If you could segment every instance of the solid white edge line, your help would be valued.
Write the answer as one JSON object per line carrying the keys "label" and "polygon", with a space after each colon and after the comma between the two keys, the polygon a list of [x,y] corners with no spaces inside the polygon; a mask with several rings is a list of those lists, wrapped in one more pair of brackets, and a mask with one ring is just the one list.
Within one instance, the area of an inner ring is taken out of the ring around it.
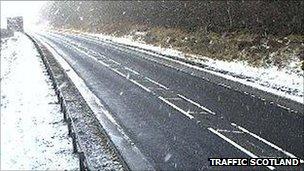
{"label": "solid white edge line", "polygon": [[[264,90],[265,86],[258,84],[258,86],[255,86],[251,83],[242,79],[237,78],[230,75],[226,75],[215,71],[206,69],[178,60],[167,57],[166,58],[166,54],[163,54],[152,50],[152,52],[147,51],[147,49],[141,48],[143,49],[138,49],[140,48],[136,46],[130,47],[126,47],[128,44],[120,42],[116,42],[115,40],[110,40],[96,36],[94,36],[87,34],[81,34],[83,35],[78,36],[82,38],[95,43],[96,44],[102,44],[104,43],[99,41],[101,40],[107,43],[109,42],[116,45],[111,45],[113,46],[117,46],[113,48],[124,50],[122,51],[128,50],[132,50],[136,52],[139,52],[147,54],[152,55],[158,58],[165,59],[172,61],[197,70],[202,71],[208,72],[208,73],[216,75],[234,82],[239,82],[237,83],[243,84],[250,87],[258,89],[267,93],[273,94],[281,97],[281,94],[280,94],[276,92],[271,88],[266,87]],[[281,93],[283,93],[287,95],[287,96],[282,96],[288,99],[296,102],[303,103],[302,98],[301,100],[297,99],[293,99],[294,96],[289,95],[284,92]],[[168,67],[175,68],[174,66],[162,63],[164,65]],[[157,63],[161,63],[159,61],[146,58],[144,58],[153,61]],[[70,34],[68,35],[77,36],[74,34]],[[298,99],[298,96],[294,97]],[[208,80],[210,79],[205,79]]]}
{"label": "solid white edge line", "polygon": [[[130,138],[129,138],[110,113],[105,109],[103,104],[101,103],[99,98],[88,88],[85,82],[74,70],[62,56],[66,55],[63,51],[57,52],[54,47],[53,43],[48,42],[48,41],[41,37],[38,38],[45,40],[40,42],[47,48],[62,67],[64,70],[68,70],[70,72],[66,72],[69,77],[75,85],[87,103],[95,114],[104,113],[107,117],[117,128],[128,141],[131,142]],[[55,47],[57,47],[56,44]],[[49,43],[44,43],[47,42]],[[59,53],[61,52],[62,54]]]}
{"label": "solid white edge line", "polygon": [[[246,85],[250,87],[258,89],[267,93],[273,94],[278,96],[287,98],[288,99],[296,102],[303,103],[302,101],[298,100],[298,95],[294,97],[297,98],[297,99],[293,99],[294,96],[292,96],[285,93],[287,92],[281,92],[283,93],[287,95],[288,96],[281,96],[281,94],[275,92],[274,89],[260,85],[261,84],[256,84],[259,86],[253,86],[255,85],[250,82],[246,81],[245,80],[234,77],[231,75],[226,75],[215,71],[202,68],[185,62],[174,59],[172,59],[167,57],[164,58],[168,60],[171,61],[172,61],[197,70],[202,71],[208,72],[208,73],[216,75],[234,82],[238,82],[238,83]],[[110,41],[114,44],[119,48],[123,50],[126,49],[144,53],[155,56],[155,57],[163,59],[165,59],[161,56],[166,56],[166,55],[156,52],[149,52],[145,50],[147,49],[142,50],[137,47],[129,47],[125,48],[126,44],[120,43],[114,41]],[[169,64],[170,65],[165,65],[172,68],[176,68],[175,67]],[[231,89],[231,87],[226,85],[224,87]],[[159,61],[155,60],[150,60],[159,63],[161,63]],[[95,43],[98,43],[97,40],[94,40]],[[224,85],[218,84],[216,84],[222,86]]]}
{"label": "solid white edge line", "polygon": [[[210,127],[207,129],[210,130],[210,131],[226,141],[232,145],[246,154],[253,158],[258,158],[258,156],[257,156],[251,152],[239,145],[225,136],[217,131]],[[270,170],[274,170],[276,168],[272,166],[267,166]]]}
{"label": "solid white edge line", "polygon": [[[183,114],[190,118],[190,119],[195,118],[187,112],[183,110],[177,106],[160,96],[158,98],[162,100],[163,101],[168,104],[175,109],[179,111]],[[150,90],[144,86],[132,79],[130,79],[131,82],[137,85],[148,92],[151,92],[151,90]],[[78,50],[82,53],[83,53],[93,59],[100,63],[102,61],[98,61],[97,59],[86,52],[83,51],[78,48],[73,47],[73,48]],[[114,69],[109,66],[108,67],[108,68],[120,75],[124,77],[126,77],[123,74],[118,71]],[[157,85],[161,86],[162,85],[158,83],[153,80],[153,82],[157,84]],[[151,81],[152,83],[151,79],[148,81]],[[166,88],[165,85],[164,87]],[[147,78],[146,76],[145,78]]]}
{"label": "solid white edge line", "polygon": [[[239,145],[233,141],[226,137],[222,134],[212,128],[208,127],[209,130],[228,142],[248,155],[254,158],[257,158],[257,156],[252,153]],[[244,130],[241,129],[242,127],[238,128],[245,132],[251,135],[267,144],[276,149],[293,158],[297,158],[297,157],[290,153],[286,151],[285,151],[277,146],[260,137],[255,134],[250,132],[244,128],[243,128]],[[187,112],[186,112],[164,98],[160,96],[158,98],[160,99],[174,108],[190,118],[190,119],[195,118]],[[189,99],[179,94],[177,95],[189,102],[211,113],[211,114],[215,114],[215,113],[208,109]],[[142,85],[133,80],[130,79],[131,81],[140,87],[149,92],[151,92],[151,91]],[[153,80],[146,77],[150,81],[155,83],[162,87],[164,85],[162,85],[158,83]],[[268,168],[272,170],[276,168],[272,166],[267,166]],[[85,52],[82,52],[94,59],[97,60],[89,54]],[[301,158],[300,160],[302,164],[304,162]],[[238,125],[231,123],[231,125],[236,126]],[[120,75],[121,75],[121,73],[117,73]],[[113,69],[109,67],[109,68],[113,70]],[[115,60],[110,59],[113,61]]]}
{"label": "solid white edge line", "polygon": [[187,112],[183,110],[177,106],[170,102],[164,98],[160,96],[157,97],[160,99],[171,106],[175,109],[177,110],[191,119],[195,118]]}
{"label": "solid white edge line", "polygon": [[292,158],[296,158],[300,159],[300,162],[303,163],[304,163],[304,160],[297,157],[289,152],[288,152],[285,150],[284,150],[276,145],[257,135],[240,126],[234,123],[231,123],[232,126],[236,127],[246,133],[247,133],[257,139],[272,147],[273,148],[274,148],[279,151],[280,151],[286,155]]}
{"label": "solid white edge line", "polygon": [[[63,57],[62,55],[66,55],[61,49],[57,51],[54,47],[58,47],[52,43],[48,42],[45,38],[39,36],[39,38],[38,38],[44,46],[48,49],[64,70],[68,70],[70,71],[66,73],[75,85],[86,102],[92,110],[96,115],[99,122],[101,118],[97,114],[104,113],[105,115],[109,120],[111,122],[116,126],[118,132],[120,132],[124,138],[132,148],[133,151],[138,154],[141,159],[149,165],[150,165],[150,163],[145,157],[138,147],[134,146],[134,142],[131,139],[125,132],[123,128],[118,124],[112,115],[109,111],[105,109],[104,105],[103,105],[98,97],[89,89],[84,81],[74,70]],[[115,135],[108,134],[111,138],[111,140],[113,139]],[[60,51],[62,54],[58,53]]]}

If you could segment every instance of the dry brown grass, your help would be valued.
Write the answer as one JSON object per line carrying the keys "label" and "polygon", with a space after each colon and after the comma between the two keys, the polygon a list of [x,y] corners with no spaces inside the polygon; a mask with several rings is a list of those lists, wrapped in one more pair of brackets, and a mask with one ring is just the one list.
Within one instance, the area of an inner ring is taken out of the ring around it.
{"label": "dry brown grass", "polygon": [[165,47],[171,47],[187,53],[197,54],[203,56],[207,56],[214,59],[229,61],[246,61],[250,65],[260,67],[276,66],[280,68],[283,68],[291,62],[299,61],[298,57],[300,53],[304,48],[304,35],[291,35],[286,37],[270,36],[264,36],[253,34],[246,32],[237,32],[220,34],[218,33],[206,33],[203,31],[189,32],[179,29],[169,28],[160,28],[156,27],[148,30],[144,37],[140,39],[148,43]]}

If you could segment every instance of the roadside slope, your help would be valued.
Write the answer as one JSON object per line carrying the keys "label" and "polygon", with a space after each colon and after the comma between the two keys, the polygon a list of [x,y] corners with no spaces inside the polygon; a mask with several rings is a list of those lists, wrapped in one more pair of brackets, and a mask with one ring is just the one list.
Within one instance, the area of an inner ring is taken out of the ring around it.
{"label": "roadside slope", "polygon": [[48,77],[42,62],[34,46],[26,36],[21,34],[15,34],[15,36],[8,39],[1,46],[1,170],[74,170],[78,170],[78,160],[72,149],[72,142],[68,135],[67,125],[63,121],[63,115],[60,111],[60,106],[57,102],[55,93],[51,86],[52,82]]}

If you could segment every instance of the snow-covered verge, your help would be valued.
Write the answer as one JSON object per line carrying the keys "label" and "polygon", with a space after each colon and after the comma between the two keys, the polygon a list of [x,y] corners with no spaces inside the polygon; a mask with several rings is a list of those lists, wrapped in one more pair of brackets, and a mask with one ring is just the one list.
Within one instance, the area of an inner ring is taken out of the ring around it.
{"label": "snow-covered verge", "polygon": [[78,170],[78,157],[72,153],[72,143],[68,135],[67,125],[63,121],[63,115],[60,111],[60,107],[57,101],[54,90],[52,89],[51,82],[47,75],[42,62],[32,42],[24,35],[15,33],[15,36],[2,41],[1,48],[1,170]]}
{"label": "snow-covered verge", "polygon": [[[158,46],[148,44],[142,41],[138,41],[134,40],[134,37],[130,35],[122,37],[117,37],[109,35],[101,34],[85,33],[73,30],[63,30],[74,33],[86,35],[97,38],[103,40],[109,40],[113,42],[140,48],[155,52],[167,56],[172,56],[196,62],[205,66],[204,69],[208,70],[208,71],[234,81],[240,82],[253,87],[259,89],[296,101],[304,104],[304,83],[303,79],[304,73],[300,68],[296,66],[296,62],[290,63],[286,68],[280,69],[274,66],[265,68],[263,67],[254,67],[243,61],[233,61],[231,62],[208,58],[208,57],[184,53],[178,50],[171,48],[165,48]],[[146,34],[144,33],[137,33],[140,34]]]}

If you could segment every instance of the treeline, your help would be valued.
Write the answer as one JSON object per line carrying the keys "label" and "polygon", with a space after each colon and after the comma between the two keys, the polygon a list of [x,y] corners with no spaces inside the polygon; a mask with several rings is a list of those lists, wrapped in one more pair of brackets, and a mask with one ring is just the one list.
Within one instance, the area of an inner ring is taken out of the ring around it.
{"label": "treeline", "polygon": [[255,1],[250,0],[246,1],[242,1],[54,1],[47,4],[42,11],[43,18],[48,20],[51,25],[55,27],[60,27],[82,29],[91,29],[95,31],[101,30],[104,26],[115,23],[131,23],[145,25],[149,27],[181,28],[190,31],[196,31],[200,30],[216,32],[236,31],[245,30],[255,33],[280,34],[304,34],[304,1],[269,1],[265,0]]}

